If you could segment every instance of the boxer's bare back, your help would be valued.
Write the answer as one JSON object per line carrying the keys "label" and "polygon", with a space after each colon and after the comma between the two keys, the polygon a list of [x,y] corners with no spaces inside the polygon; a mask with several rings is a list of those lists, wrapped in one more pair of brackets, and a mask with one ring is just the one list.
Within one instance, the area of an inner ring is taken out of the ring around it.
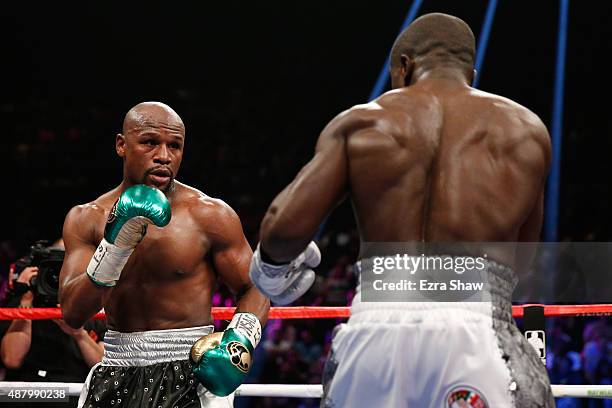
{"label": "boxer's bare back", "polygon": [[[542,221],[544,185],[550,162],[550,143],[547,129],[536,115],[509,99],[477,90],[469,86],[470,79],[463,68],[447,64],[425,69],[412,66],[391,70],[394,90],[367,104],[354,107],[333,119],[319,137],[314,158],[305,166],[295,179],[273,202],[262,224],[262,248],[275,261],[286,261],[296,256],[312,238],[328,212],[347,196],[351,198],[362,242],[462,242],[509,242],[538,240]],[[502,251],[495,259],[513,266],[512,251]]]}

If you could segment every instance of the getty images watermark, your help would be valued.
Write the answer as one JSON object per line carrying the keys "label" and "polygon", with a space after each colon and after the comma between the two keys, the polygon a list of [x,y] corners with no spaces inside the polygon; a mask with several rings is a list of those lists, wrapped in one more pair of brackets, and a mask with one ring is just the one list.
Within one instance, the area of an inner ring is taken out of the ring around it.
{"label": "getty images watermark", "polygon": [[612,296],[612,242],[451,242],[363,242],[361,249],[358,266],[361,300],[366,302],[463,301],[489,301],[493,297],[511,298],[516,302],[526,303],[530,302],[547,303],[559,302],[570,303],[606,303]]}
{"label": "getty images watermark", "polygon": [[427,256],[423,254],[419,256],[413,256],[396,254],[395,256],[375,257],[371,258],[372,266],[372,274],[381,275],[387,272],[403,271],[412,277],[419,272],[451,272],[457,274],[457,279],[432,281],[426,278],[414,279],[401,279],[397,281],[386,281],[382,279],[375,279],[372,284],[375,291],[418,291],[483,291],[485,282],[462,281],[459,277],[467,271],[485,271],[487,265],[486,261],[487,255],[480,257]]}
{"label": "getty images watermark", "polygon": [[391,256],[375,256],[361,260],[361,286],[362,300],[367,301],[477,301],[484,300],[482,295],[488,291],[488,280],[486,276],[487,264],[487,255],[479,256],[410,255],[406,254],[396,254]]}

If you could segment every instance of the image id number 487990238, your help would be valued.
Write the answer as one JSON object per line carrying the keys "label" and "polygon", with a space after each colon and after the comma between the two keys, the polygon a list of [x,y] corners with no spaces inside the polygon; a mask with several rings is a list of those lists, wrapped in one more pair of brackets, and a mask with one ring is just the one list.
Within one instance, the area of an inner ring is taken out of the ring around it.
{"label": "image id number 487990238", "polygon": [[23,386],[7,385],[5,386],[0,386],[0,402],[34,402],[38,401],[61,402],[68,402],[69,400],[68,387],[59,387],[47,386],[43,387]]}

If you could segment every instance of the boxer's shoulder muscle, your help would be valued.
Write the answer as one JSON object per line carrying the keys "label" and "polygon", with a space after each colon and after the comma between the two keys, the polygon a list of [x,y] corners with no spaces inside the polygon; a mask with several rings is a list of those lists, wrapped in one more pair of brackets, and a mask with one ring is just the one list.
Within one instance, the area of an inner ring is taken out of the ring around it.
{"label": "boxer's shoulder muscle", "polygon": [[223,200],[209,196],[199,190],[189,186],[182,184],[181,187],[183,189],[181,202],[187,209],[190,215],[203,232],[213,240],[217,237],[222,236],[227,230],[240,223],[239,219],[235,211],[226,203]]}
{"label": "boxer's shoulder muscle", "polygon": [[402,96],[386,95],[386,98],[380,98],[366,104],[356,105],[335,117],[323,131],[317,144],[317,152],[329,148],[344,149],[348,157],[358,156],[365,152],[376,152],[386,150],[390,147],[395,147],[397,143],[396,136],[404,134],[404,124],[410,121],[409,115],[414,114],[397,108],[397,98]]}
{"label": "boxer's shoulder muscle", "polygon": [[345,112],[347,126],[352,130],[374,130],[377,134],[385,135],[401,133],[405,132],[406,124],[413,122],[416,118],[427,117],[440,113],[440,102],[432,95],[409,87],[389,91],[378,98],[366,104],[357,105]]}
{"label": "boxer's shoulder muscle", "polygon": [[[486,113],[487,115],[486,119],[490,120],[492,114],[497,120],[513,121],[515,125],[520,125],[519,129],[538,130],[545,130],[545,126],[537,115],[524,106],[508,98],[498,95],[474,89],[470,89],[469,93],[466,96],[473,100],[478,102],[488,108]],[[478,106],[480,111],[484,106]]]}
{"label": "boxer's shoulder muscle", "polygon": [[471,90],[470,95],[487,104],[487,114],[482,116],[491,123],[495,123],[501,128],[502,132],[493,133],[502,148],[504,155],[520,162],[523,166],[548,167],[550,160],[551,148],[549,135],[546,127],[540,118],[527,108],[507,98],[477,90]]}
{"label": "boxer's shoulder muscle", "polygon": [[64,231],[71,233],[92,244],[97,245],[101,238],[100,226],[103,226],[105,221],[117,195],[114,190],[99,197],[91,202],[74,206],[68,213],[65,220]]}
{"label": "boxer's shoulder muscle", "polygon": [[388,114],[387,109],[375,101],[364,104],[356,105],[341,113],[331,121],[327,127],[345,133],[349,135],[357,131],[378,126],[381,122],[385,120]]}
{"label": "boxer's shoulder muscle", "polygon": [[368,134],[369,137],[376,137],[373,135],[382,133],[388,128],[389,118],[389,114],[385,108],[374,101],[366,104],[356,105],[340,113],[335,118],[331,120],[322,132],[317,143],[317,151],[322,150],[338,142],[347,142],[358,135]]}

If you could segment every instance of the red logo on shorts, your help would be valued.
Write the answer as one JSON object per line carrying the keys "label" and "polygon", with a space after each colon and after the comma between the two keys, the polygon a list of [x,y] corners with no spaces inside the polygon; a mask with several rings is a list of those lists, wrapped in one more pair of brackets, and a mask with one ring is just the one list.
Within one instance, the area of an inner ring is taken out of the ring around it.
{"label": "red logo on shorts", "polygon": [[488,408],[488,405],[483,395],[472,387],[461,386],[452,390],[448,395],[446,399],[448,408]]}

